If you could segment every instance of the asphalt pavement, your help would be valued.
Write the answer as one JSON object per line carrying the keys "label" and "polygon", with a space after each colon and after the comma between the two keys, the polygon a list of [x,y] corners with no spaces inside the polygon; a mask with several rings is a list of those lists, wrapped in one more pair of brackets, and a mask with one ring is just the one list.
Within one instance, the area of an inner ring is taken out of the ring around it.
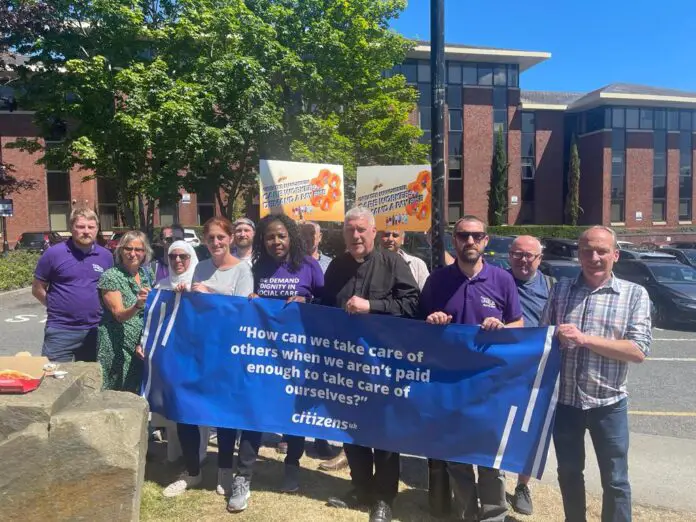
{"label": "asphalt pavement", "polygon": [[[630,472],[636,502],[669,508],[696,512],[696,498],[684,493],[696,491],[696,333],[695,329],[665,330],[654,328],[651,356],[642,365],[632,365],[629,374],[629,416],[631,435]],[[28,351],[36,355],[40,354],[45,322],[45,310],[32,296],[28,289],[0,294],[0,355],[12,355],[19,351]],[[591,445],[588,438],[587,486],[589,491],[602,492]],[[543,481],[555,483],[555,458],[552,450]]]}

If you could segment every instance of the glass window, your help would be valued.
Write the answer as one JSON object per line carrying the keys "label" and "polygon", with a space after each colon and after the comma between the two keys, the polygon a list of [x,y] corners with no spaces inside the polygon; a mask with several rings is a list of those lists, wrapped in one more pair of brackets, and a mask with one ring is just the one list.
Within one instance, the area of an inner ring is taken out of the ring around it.
{"label": "glass window", "polygon": [[462,64],[462,83],[465,85],[478,85],[478,77],[477,68],[476,64],[468,64],[464,63],[466,64]]}
{"label": "glass window", "polygon": [[418,83],[419,96],[420,95],[418,104],[421,106],[427,106],[425,107],[431,106],[432,94],[431,83]]}
{"label": "glass window", "polygon": [[214,217],[215,212],[214,205],[210,204],[197,204],[198,210],[198,224],[201,225],[205,224],[210,218]]}
{"label": "glass window", "polygon": [[523,178],[521,186],[521,200],[524,202],[533,202],[535,199],[535,183],[533,179],[525,179]]}
{"label": "glass window", "polygon": [[689,176],[679,176],[679,195],[680,199],[690,198],[692,194],[692,178]]}
{"label": "glass window", "polygon": [[448,138],[448,151],[449,156],[462,156],[462,132],[450,132]]}
{"label": "glass window", "polygon": [[631,129],[639,129],[639,109],[626,109],[626,128]]}
{"label": "glass window", "polygon": [[57,203],[49,201],[48,204],[49,217],[50,227],[52,231],[67,231],[68,229],[69,217],[71,210],[70,202],[61,203]]}
{"label": "glass window", "polygon": [[70,193],[70,180],[68,172],[57,172],[49,171],[47,174],[47,198],[49,202],[55,201],[56,202],[69,202],[71,198]]}
{"label": "glass window", "polygon": [[499,131],[505,133],[506,131],[506,127],[504,122],[494,122],[494,127],[493,125],[494,131],[494,142]]}
{"label": "glass window", "polygon": [[431,132],[429,131],[424,131],[423,135],[420,137],[419,142],[422,144],[430,145],[431,143]]}
{"label": "glass window", "polygon": [[535,135],[532,131],[532,133],[524,132],[526,133],[522,133],[521,146],[521,155],[524,159],[524,157],[535,157]]}
{"label": "glass window", "polygon": [[620,108],[612,108],[612,114],[613,128],[625,128],[625,119],[624,117],[625,113],[624,109]]}
{"label": "glass window", "polygon": [[411,62],[412,63],[406,63],[402,64],[401,69],[402,74],[405,76],[407,83],[417,83],[418,79],[417,68],[416,64]]}
{"label": "glass window", "polygon": [[462,77],[461,64],[454,62],[448,62],[448,84],[456,84],[458,85],[462,83]]}
{"label": "glass window", "polygon": [[494,109],[507,109],[507,89],[503,88],[495,88],[493,91],[493,105]]}
{"label": "glass window", "polygon": [[490,66],[482,65],[478,65],[478,84],[480,85],[489,86],[493,85],[493,70]]}
{"label": "glass window", "polygon": [[462,107],[462,87],[458,86],[448,86],[446,90],[447,100],[447,105],[452,108],[457,108]]}
{"label": "glass window", "polygon": [[427,130],[431,129],[431,116],[432,112],[430,108],[419,108],[419,125],[421,129]]}
{"label": "glass window", "polygon": [[625,189],[624,176],[611,176],[611,195],[612,199],[623,199],[625,195]]}
{"label": "glass window", "polygon": [[463,200],[463,183],[461,179],[461,173],[459,173],[459,178],[454,178],[450,177],[447,184],[447,193],[448,203],[461,203]]}
{"label": "glass window", "polygon": [[522,180],[527,180],[534,179],[535,175],[535,170],[534,165],[524,164],[522,165],[521,166],[521,176]]}
{"label": "glass window", "polygon": [[668,113],[668,130],[679,130],[679,112],[675,110],[669,110]]}
{"label": "glass window", "polygon": [[640,109],[640,129],[653,129],[653,113],[652,109]]}
{"label": "glass window", "polygon": [[604,128],[605,118],[605,112],[603,108],[596,108],[587,112],[586,119],[586,132],[593,132]]}
{"label": "glass window", "polygon": [[666,114],[665,110],[656,109],[654,112],[654,129],[666,129],[667,125],[666,118]]}
{"label": "glass window", "polygon": [[450,156],[448,159],[448,167],[450,174],[450,178],[454,177],[453,176],[452,173],[454,171],[459,171],[460,178],[461,176],[461,157]]}
{"label": "glass window", "polygon": [[449,110],[449,129],[452,131],[462,131],[462,110]]}
{"label": "glass window", "polygon": [[430,66],[428,62],[420,61],[417,66],[418,82],[431,82]]}
{"label": "glass window", "polygon": [[498,65],[493,68],[493,82],[495,86],[506,86],[507,84],[506,69],[506,65]]}
{"label": "glass window", "polygon": [[692,133],[689,131],[682,131],[680,134],[680,176],[691,176],[692,160]]}
{"label": "glass window", "polygon": [[678,219],[683,221],[687,220],[691,220],[692,215],[691,210],[691,199],[679,199],[679,215]]}
{"label": "glass window", "polygon": [[175,216],[176,210],[175,205],[168,204],[166,205],[160,205],[159,209],[160,217],[160,226],[172,226],[175,222]]}
{"label": "glass window", "polygon": [[612,130],[612,150],[619,151],[623,152],[625,148],[625,132],[622,130]]}
{"label": "glass window", "polygon": [[449,223],[455,223],[462,215],[462,203],[448,203],[448,214],[447,218]]}
{"label": "glass window", "polygon": [[604,129],[608,129],[612,128],[611,119],[612,113],[612,109],[608,108],[607,107],[604,111]]}
{"label": "glass window", "polygon": [[680,130],[691,130],[691,125],[692,121],[691,112],[687,111],[681,111],[680,114]]}
{"label": "glass window", "polygon": [[654,199],[653,202],[652,220],[655,221],[661,222],[666,220],[666,215],[665,200],[658,200]]}
{"label": "glass window", "polygon": [[624,167],[624,153],[618,152],[612,152],[612,177],[623,176],[625,172]]}
{"label": "glass window", "polygon": [[535,114],[532,112],[521,112],[521,131],[524,133],[531,133],[535,132]]}
{"label": "glass window", "polygon": [[[462,178],[461,169],[449,169],[448,172],[448,177],[453,180],[456,179],[460,179]],[[450,200],[456,200],[456,198],[450,198]]]}
{"label": "glass window", "polygon": [[616,223],[623,222],[624,218],[624,204],[623,200],[616,201],[612,200],[611,205],[611,212],[610,219],[612,223]]}
{"label": "glass window", "polygon": [[653,199],[662,199],[666,197],[666,176],[655,176],[653,179]]}
{"label": "glass window", "polygon": [[508,77],[508,87],[519,87],[519,70],[517,64],[508,65],[507,73]]}

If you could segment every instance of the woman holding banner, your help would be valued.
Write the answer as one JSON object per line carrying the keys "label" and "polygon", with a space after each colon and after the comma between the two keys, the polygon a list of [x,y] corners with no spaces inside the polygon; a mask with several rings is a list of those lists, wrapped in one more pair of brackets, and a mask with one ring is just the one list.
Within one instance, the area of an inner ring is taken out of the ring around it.
{"label": "woman holding banner", "polygon": [[[253,253],[254,297],[284,299],[288,302],[308,303],[320,297],[324,286],[323,272],[317,260],[307,254],[299,226],[285,214],[265,216],[258,224]],[[305,438],[301,436],[285,435],[283,440],[287,445],[287,455],[285,461],[285,472],[281,491],[289,493],[299,490],[299,470],[300,460],[304,452]]]}
{"label": "woman holding banner", "polygon": [[[197,292],[242,296],[247,297],[253,290],[253,278],[250,266],[234,257],[230,251],[233,235],[233,227],[228,219],[220,217],[213,217],[205,223],[203,231],[206,245],[211,255],[210,259],[203,261],[196,266],[191,281],[191,290]],[[188,489],[199,485],[202,480],[199,457],[200,435],[199,426],[179,423],[177,429],[186,466],[186,470],[179,479],[167,486],[163,492],[164,496],[169,497],[180,495]],[[236,480],[232,472],[236,433],[236,429],[218,427],[218,478],[216,492],[221,495],[234,494]],[[244,457],[243,453],[250,454],[249,448],[241,446],[239,451],[240,464]],[[177,254],[176,264],[187,261]],[[251,450],[255,462],[258,446]],[[170,249],[170,254],[176,254],[174,243]],[[177,289],[184,289],[182,285],[177,284]],[[248,499],[248,488],[245,493]]]}

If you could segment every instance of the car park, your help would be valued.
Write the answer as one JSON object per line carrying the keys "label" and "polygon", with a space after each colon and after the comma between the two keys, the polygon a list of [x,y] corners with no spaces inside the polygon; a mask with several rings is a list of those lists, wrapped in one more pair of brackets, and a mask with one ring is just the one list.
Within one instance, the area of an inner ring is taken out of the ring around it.
{"label": "car park", "polygon": [[696,267],[696,249],[680,249],[668,247],[663,247],[665,248],[660,249],[660,252],[674,256],[676,260],[684,264]]}
{"label": "car park", "polygon": [[62,242],[65,240],[59,233],[52,231],[40,231],[36,232],[25,232],[20,235],[15,245],[15,250],[30,250],[43,252],[51,246]]}
{"label": "car park", "polygon": [[507,270],[510,268],[510,264],[509,259],[507,254],[484,254],[484,261],[489,264]]}
{"label": "car park", "polygon": [[636,250],[628,250],[622,249],[619,253],[619,261],[629,260],[644,259],[653,259],[672,260],[676,260],[675,256],[667,253],[650,251]]}
{"label": "car park", "polygon": [[565,278],[570,278],[574,279],[581,273],[581,267],[579,263],[571,260],[548,260],[544,259],[540,264],[539,271],[558,280]]}
{"label": "car park", "polygon": [[121,239],[125,233],[126,232],[114,232],[108,240],[106,244],[106,248],[112,251],[114,251],[117,247]]}
{"label": "car park", "polygon": [[661,327],[669,327],[674,324],[696,323],[696,268],[673,261],[655,258],[634,260],[627,260],[619,262],[614,265],[614,272],[617,277],[639,284],[645,287],[655,307],[655,325]]}
{"label": "car park", "polygon": [[545,238],[541,240],[543,248],[544,260],[569,260],[578,262],[578,242],[574,240],[558,238]]}
{"label": "car park", "polygon": [[194,247],[197,247],[201,245],[201,242],[196,233],[195,229],[184,228],[184,240],[190,244]]}

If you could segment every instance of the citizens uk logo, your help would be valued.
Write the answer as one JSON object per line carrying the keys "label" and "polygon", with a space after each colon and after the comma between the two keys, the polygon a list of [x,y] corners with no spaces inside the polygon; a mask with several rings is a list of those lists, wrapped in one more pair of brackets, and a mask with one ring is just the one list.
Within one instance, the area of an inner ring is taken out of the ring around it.
{"label": "citizens uk logo", "polygon": [[96,272],[102,273],[104,272],[104,268],[101,266],[97,264],[93,264],[93,270]]}
{"label": "citizens uk logo", "polygon": [[496,304],[495,301],[485,296],[481,296],[481,305],[486,308],[498,309]]}

